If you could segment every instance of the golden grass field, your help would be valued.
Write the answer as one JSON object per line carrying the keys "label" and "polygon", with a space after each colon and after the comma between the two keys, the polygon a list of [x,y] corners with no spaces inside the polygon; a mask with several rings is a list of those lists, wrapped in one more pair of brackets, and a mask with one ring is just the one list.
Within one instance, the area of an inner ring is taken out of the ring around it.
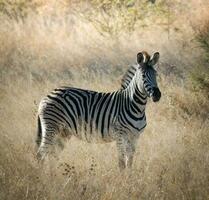
{"label": "golden grass field", "polygon": [[[7,1],[1,0],[0,5],[0,135],[0,200],[73,200],[77,199],[122,200],[176,199],[189,200],[204,200],[209,199],[209,79],[208,61],[209,39],[207,35],[209,0],[192,0],[184,3],[178,0],[170,1],[158,1],[154,4],[144,1],[110,1],[106,0],[72,1],[62,0],[58,1],[28,0]],[[72,86],[101,91],[110,91],[117,90],[120,86],[121,78],[130,65],[134,63],[138,52],[144,50],[153,53],[158,50],[161,54],[160,63],[157,68],[159,76],[158,80],[162,95],[161,101],[157,103],[149,102],[147,108],[147,115],[148,125],[139,140],[132,170],[119,173],[115,143],[103,144],[89,144],[74,138],[67,142],[64,151],[49,158],[42,164],[37,163],[35,142],[36,134],[36,117],[39,100],[51,90],[62,85]]]}

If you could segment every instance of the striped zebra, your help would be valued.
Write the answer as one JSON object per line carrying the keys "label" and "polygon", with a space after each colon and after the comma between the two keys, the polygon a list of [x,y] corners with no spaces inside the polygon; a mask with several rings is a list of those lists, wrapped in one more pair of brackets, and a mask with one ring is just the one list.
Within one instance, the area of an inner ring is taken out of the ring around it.
{"label": "striped zebra", "polygon": [[38,111],[38,132],[37,143],[39,148],[37,154],[38,158],[42,160],[51,150],[52,145],[56,143],[56,137],[59,136],[69,138],[73,135],[88,142],[109,142],[116,141],[116,145],[118,150],[119,164],[119,168],[122,169],[132,166],[136,143],[139,136],[147,125],[146,121],[145,110],[148,96],[155,102],[159,101],[161,94],[156,81],[156,72],[153,66],[159,61],[159,52],[154,53],[151,58],[147,52],[141,52],[137,54],[137,63],[127,71],[122,80],[121,88],[117,91],[109,93],[104,93],[82,89],[65,87],[57,88],[41,100]]}

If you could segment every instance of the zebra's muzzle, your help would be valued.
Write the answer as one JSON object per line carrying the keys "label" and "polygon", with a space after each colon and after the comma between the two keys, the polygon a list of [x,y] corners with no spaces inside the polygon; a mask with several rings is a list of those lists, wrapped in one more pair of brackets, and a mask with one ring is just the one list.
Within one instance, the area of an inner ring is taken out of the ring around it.
{"label": "zebra's muzzle", "polygon": [[161,97],[161,93],[159,89],[160,88],[155,87],[154,89],[153,87],[153,92],[152,96],[153,102],[155,102],[159,101]]}

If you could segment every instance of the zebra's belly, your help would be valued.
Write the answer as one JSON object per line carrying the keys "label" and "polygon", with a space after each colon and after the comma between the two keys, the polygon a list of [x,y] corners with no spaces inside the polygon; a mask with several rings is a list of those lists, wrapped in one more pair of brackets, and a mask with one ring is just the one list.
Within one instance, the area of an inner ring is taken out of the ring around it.
{"label": "zebra's belly", "polygon": [[82,128],[81,128],[79,132],[75,133],[77,132],[73,131],[73,135],[79,139],[85,141],[89,143],[106,143],[113,142],[115,139],[115,137],[114,137],[112,129],[111,128],[109,132],[107,132],[97,129],[90,131],[84,127]]}
{"label": "zebra's belly", "polygon": [[92,127],[89,126],[89,123],[87,124],[86,125],[84,121],[80,126],[78,125],[77,133],[73,130],[70,131],[73,131],[74,136],[80,139],[90,143],[105,143],[112,142],[116,140],[123,135],[123,136],[127,136],[132,138],[136,138],[136,140],[143,131],[146,126],[146,121],[142,121],[134,128],[131,126],[123,127],[120,123],[116,123],[115,121],[107,128],[108,127],[104,126],[106,128],[101,129],[99,126],[98,129],[94,123]]}

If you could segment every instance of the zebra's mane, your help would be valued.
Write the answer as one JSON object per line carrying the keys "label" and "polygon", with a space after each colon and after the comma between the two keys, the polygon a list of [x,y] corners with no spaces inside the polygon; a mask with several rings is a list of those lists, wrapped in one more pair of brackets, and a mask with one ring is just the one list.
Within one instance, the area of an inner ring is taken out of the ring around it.
{"label": "zebra's mane", "polygon": [[138,65],[136,64],[134,65],[132,65],[126,72],[123,77],[121,81],[121,87],[122,89],[126,89],[132,80],[135,75],[136,72],[138,68]]}

